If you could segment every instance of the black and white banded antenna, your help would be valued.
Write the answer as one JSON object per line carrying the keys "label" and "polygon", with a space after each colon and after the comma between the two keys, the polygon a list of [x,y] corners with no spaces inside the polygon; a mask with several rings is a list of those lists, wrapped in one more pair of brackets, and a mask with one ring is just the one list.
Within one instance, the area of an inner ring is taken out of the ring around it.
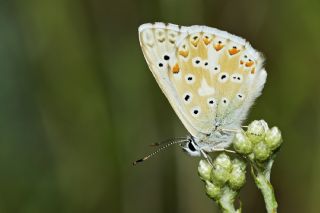
{"label": "black and white banded antenna", "polygon": [[187,140],[187,138],[185,137],[173,137],[175,138],[171,138],[163,141],[150,144],[149,146],[154,147],[167,144],[174,142],[172,141],[183,140]]}
{"label": "black and white banded antenna", "polygon": [[[144,161],[154,156],[160,152],[164,150],[172,145],[176,144],[180,144],[185,143],[189,141],[187,138],[179,138],[179,140],[175,140],[178,138],[173,138],[175,139],[170,139],[165,142],[164,142],[165,144],[154,152],[140,159],[133,162],[133,165],[137,165],[136,164]],[[158,146],[162,144],[164,143],[162,143],[156,143],[151,145],[156,146]]]}

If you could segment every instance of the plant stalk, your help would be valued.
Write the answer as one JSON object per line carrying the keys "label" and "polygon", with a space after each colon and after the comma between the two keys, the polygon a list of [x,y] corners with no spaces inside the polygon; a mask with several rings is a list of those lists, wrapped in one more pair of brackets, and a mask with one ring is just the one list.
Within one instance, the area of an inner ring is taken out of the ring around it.
{"label": "plant stalk", "polygon": [[238,192],[237,192],[233,190],[228,187],[224,187],[223,191],[224,191],[219,201],[219,206],[223,213],[241,213],[241,209],[240,207],[237,211],[235,208],[233,204],[236,196],[237,196]]}
{"label": "plant stalk", "polygon": [[[260,168],[256,167],[251,167],[251,171],[257,186],[260,190],[263,196],[265,202],[266,208],[268,213],[277,213],[277,209],[278,205],[275,197],[274,190],[270,182],[270,176],[271,168],[274,160],[270,160],[267,164],[267,166],[264,171]],[[254,171],[254,170],[256,170],[256,175]]]}

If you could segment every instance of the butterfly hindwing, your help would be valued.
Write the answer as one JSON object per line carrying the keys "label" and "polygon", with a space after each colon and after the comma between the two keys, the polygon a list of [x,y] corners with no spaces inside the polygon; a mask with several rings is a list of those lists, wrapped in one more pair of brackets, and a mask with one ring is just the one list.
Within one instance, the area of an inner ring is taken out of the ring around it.
{"label": "butterfly hindwing", "polygon": [[252,48],[248,42],[241,38],[232,35],[226,32],[203,26],[180,27],[172,24],[166,25],[162,23],[140,25],[139,32],[140,43],[146,59],[151,70],[161,88],[181,120],[190,133],[196,137],[200,137],[210,134],[217,126],[232,127],[238,127],[246,115],[255,98],[260,94],[266,79],[266,73],[263,67],[263,60],[259,53]]}

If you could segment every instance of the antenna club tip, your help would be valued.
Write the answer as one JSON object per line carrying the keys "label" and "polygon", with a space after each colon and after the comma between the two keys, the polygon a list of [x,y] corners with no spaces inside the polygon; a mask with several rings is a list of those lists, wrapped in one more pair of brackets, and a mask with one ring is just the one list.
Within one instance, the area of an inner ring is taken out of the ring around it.
{"label": "antenna club tip", "polygon": [[133,165],[135,165],[140,162],[144,161],[144,159],[140,159],[135,161],[134,160]]}

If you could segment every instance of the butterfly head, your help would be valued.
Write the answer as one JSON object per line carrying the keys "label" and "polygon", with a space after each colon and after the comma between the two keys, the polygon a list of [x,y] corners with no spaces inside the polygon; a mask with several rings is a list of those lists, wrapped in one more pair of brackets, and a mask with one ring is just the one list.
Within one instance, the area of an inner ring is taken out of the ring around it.
{"label": "butterfly head", "polygon": [[183,151],[184,151],[191,155],[192,156],[199,156],[201,155],[200,148],[196,143],[194,138],[191,136],[189,136],[187,142],[186,142],[183,144],[181,144]]}

